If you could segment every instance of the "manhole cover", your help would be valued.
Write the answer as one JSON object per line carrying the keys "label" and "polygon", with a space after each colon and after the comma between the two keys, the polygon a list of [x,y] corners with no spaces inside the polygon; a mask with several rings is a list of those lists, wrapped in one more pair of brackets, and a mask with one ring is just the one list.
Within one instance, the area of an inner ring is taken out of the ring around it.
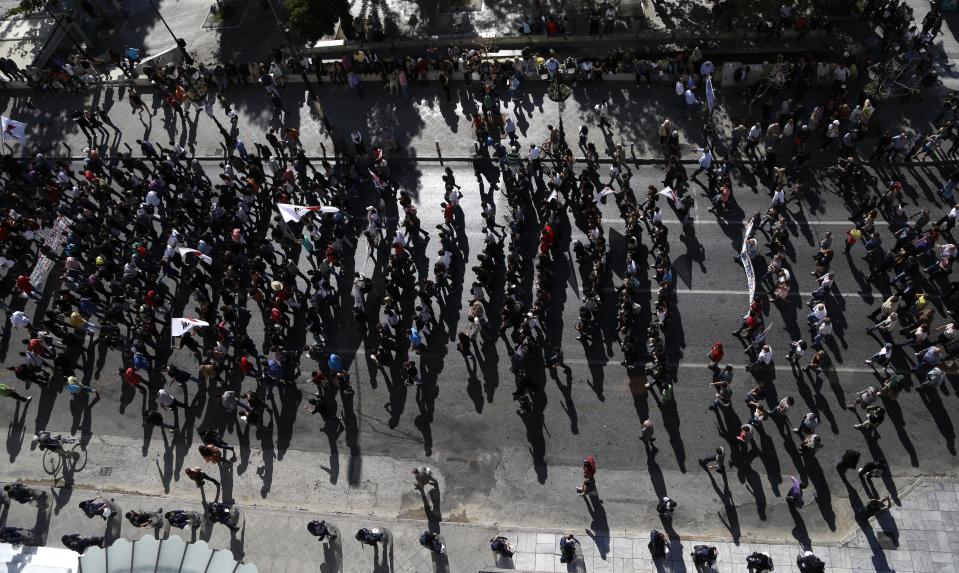
{"label": "manhole cover", "polygon": [[885,550],[894,550],[898,549],[898,534],[896,533],[883,531],[877,534],[877,539],[881,548]]}
{"label": "manhole cover", "polygon": [[100,476],[109,476],[112,474],[113,468],[109,466],[105,466],[100,468],[99,473]]}

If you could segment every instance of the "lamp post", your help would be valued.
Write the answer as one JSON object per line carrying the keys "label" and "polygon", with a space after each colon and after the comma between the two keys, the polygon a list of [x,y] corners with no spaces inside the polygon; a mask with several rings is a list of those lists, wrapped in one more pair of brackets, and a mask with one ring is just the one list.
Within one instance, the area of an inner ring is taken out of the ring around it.
{"label": "lamp post", "polygon": [[155,0],[148,0],[149,3],[154,10],[161,21],[170,34],[181,53],[184,61],[188,64],[193,64],[194,60],[189,54],[186,49],[186,42],[182,38],[178,38],[166,21],[162,15],[154,1]]}

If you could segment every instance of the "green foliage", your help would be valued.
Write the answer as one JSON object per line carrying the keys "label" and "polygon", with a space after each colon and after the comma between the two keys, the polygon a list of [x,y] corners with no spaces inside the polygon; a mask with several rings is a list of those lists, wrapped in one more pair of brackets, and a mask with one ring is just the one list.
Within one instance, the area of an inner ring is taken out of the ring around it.
{"label": "green foliage", "polygon": [[325,35],[331,34],[334,30],[336,24],[342,16],[349,20],[349,0],[283,0],[289,14],[288,23],[291,29],[299,35],[308,40],[316,40]]}
{"label": "green foliage", "polygon": [[1,16],[0,15],[0,20],[5,20],[20,15],[29,14],[40,11],[44,5],[44,0],[21,0],[18,6],[8,11]]}

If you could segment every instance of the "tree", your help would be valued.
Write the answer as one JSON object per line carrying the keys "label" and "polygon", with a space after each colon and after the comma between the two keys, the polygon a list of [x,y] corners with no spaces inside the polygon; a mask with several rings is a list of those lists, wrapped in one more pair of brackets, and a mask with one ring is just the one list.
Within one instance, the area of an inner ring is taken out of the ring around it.
{"label": "tree", "polygon": [[349,0],[283,0],[289,14],[288,23],[291,29],[304,38],[311,41],[316,40],[325,35],[333,33],[337,22],[342,18],[349,21]]}

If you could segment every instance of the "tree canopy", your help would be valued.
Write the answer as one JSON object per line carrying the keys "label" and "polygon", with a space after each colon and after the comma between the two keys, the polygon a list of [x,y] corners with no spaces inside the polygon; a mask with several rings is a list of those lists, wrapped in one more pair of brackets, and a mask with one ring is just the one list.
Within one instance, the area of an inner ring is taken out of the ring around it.
{"label": "tree canopy", "polygon": [[289,14],[288,23],[291,29],[302,37],[311,41],[332,33],[341,17],[349,18],[349,0],[283,0]]}

